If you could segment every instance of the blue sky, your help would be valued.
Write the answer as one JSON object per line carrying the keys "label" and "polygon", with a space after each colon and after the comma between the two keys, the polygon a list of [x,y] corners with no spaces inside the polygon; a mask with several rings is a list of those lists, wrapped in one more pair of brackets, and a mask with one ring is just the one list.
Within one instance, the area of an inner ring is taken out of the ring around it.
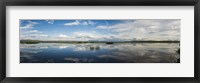
{"label": "blue sky", "polygon": [[20,20],[20,39],[23,40],[53,40],[74,41],[88,41],[93,40],[98,41],[96,40],[103,41],[122,41],[127,40],[125,41],[132,40],[180,40],[180,20],[178,19],[153,19],[145,20],[139,19],[141,20]]}

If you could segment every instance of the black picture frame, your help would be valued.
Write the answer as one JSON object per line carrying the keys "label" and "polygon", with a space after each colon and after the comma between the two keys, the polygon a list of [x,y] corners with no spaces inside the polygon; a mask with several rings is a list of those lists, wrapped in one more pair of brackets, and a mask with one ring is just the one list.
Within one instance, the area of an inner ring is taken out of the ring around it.
{"label": "black picture frame", "polygon": [[[87,83],[137,83],[199,83],[200,81],[200,70],[199,72],[200,66],[199,47],[200,33],[200,22],[199,24],[200,16],[200,1],[198,0],[0,0],[0,27],[1,25],[0,32],[0,81],[3,83],[82,83],[80,82]],[[194,25],[195,33],[194,31],[195,41],[195,46],[194,48],[195,56],[194,60],[195,64],[194,77],[127,77],[98,77],[75,77],[77,78],[69,77],[49,77],[51,78],[45,77],[6,77],[6,6],[194,6],[194,16],[195,27]]]}

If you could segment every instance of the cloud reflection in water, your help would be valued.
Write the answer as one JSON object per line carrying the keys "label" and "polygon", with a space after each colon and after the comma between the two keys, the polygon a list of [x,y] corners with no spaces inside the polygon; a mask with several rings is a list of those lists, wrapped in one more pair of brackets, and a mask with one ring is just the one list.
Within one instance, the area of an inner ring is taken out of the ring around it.
{"label": "cloud reflection in water", "polygon": [[176,52],[179,48],[179,44],[177,43],[117,43],[113,44],[95,43],[84,43],[80,44],[60,43],[40,43],[38,44],[21,44],[20,47],[20,62],[23,63],[50,63],[48,62],[57,63],[175,63],[180,57],[180,55]]}

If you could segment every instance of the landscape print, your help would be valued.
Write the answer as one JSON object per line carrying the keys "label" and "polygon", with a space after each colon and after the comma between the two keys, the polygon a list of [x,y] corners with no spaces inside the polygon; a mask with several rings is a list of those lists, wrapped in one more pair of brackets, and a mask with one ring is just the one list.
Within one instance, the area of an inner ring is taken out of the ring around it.
{"label": "landscape print", "polygon": [[180,35],[181,19],[109,19],[61,19],[25,19],[21,19],[19,23],[20,35],[20,63],[180,63]]}

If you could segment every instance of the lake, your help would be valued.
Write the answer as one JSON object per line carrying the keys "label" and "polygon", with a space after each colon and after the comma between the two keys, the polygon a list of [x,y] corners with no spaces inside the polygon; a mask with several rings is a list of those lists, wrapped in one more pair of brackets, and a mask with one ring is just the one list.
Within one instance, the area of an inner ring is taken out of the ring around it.
{"label": "lake", "polygon": [[20,63],[180,63],[180,54],[176,51],[180,48],[179,43],[116,43],[112,44],[98,43],[82,43],[78,44],[72,43],[40,43],[36,44],[20,44]]}

